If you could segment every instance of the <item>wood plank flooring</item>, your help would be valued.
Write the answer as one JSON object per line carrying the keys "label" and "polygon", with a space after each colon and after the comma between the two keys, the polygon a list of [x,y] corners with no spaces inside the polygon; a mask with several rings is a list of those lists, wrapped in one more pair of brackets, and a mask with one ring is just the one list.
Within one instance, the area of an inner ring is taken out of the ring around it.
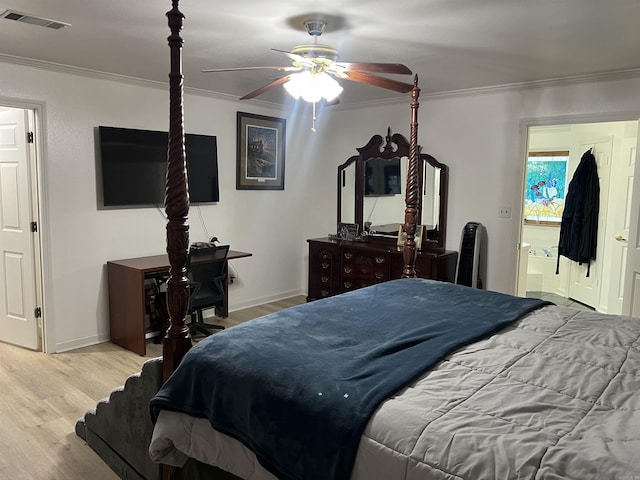
{"label": "wood plank flooring", "polygon": [[[95,408],[98,401],[108,396],[113,389],[123,385],[128,376],[138,372],[146,360],[161,355],[162,345],[149,343],[145,358],[109,342],[64,353],[48,355],[0,343],[0,478],[32,480],[117,480],[117,476],[84,441],[75,435],[75,422],[89,410]],[[221,324],[228,327],[305,301],[304,295],[230,313],[227,319],[210,319],[211,323]]]}

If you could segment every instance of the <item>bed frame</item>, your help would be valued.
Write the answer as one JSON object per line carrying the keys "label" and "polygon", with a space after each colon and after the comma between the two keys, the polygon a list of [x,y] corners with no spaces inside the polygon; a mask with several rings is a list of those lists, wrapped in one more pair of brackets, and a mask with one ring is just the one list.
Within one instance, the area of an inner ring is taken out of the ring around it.
{"label": "bed frame", "polygon": [[[183,40],[180,35],[182,29],[184,16],[179,9],[179,0],[172,0],[172,8],[167,14],[171,34],[168,39],[170,49],[171,69],[169,74],[170,86],[168,164],[165,203],[165,209],[168,219],[166,230],[167,251],[170,263],[169,278],[167,285],[167,302],[170,324],[163,342],[163,379],[167,379],[177,366],[192,344],[188,328],[185,323],[189,297],[186,263],[188,255],[189,241],[189,226],[188,222],[189,202],[187,182],[184,130],[182,55]],[[419,97],[418,78],[416,74],[411,95],[410,147],[405,200],[405,227],[407,235],[403,250],[404,267],[402,278],[416,277],[415,266],[416,248],[415,237],[419,195],[418,159],[419,151],[417,142]]]}

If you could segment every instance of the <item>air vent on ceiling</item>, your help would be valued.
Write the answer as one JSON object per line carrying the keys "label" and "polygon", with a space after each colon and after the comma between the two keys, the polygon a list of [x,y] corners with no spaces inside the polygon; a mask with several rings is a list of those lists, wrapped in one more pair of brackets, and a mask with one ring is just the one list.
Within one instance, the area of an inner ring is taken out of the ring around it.
{"label": "air vent on ceiling", "polygon": [[69,26],[71,24],[41,17],[38,17],[22,13],[12,10],[5,10],[0,16],[2,18],[44,27],[54,29],[60,29]]}

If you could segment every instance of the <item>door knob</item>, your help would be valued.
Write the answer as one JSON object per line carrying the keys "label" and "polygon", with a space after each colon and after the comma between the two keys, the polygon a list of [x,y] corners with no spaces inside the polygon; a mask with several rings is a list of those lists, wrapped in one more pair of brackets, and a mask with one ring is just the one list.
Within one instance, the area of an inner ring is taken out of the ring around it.
{"label": "door knob", "polygon": [[626,241],[628,240],[621,235],[619,234],[615,236],[615,239],[618,241]]}

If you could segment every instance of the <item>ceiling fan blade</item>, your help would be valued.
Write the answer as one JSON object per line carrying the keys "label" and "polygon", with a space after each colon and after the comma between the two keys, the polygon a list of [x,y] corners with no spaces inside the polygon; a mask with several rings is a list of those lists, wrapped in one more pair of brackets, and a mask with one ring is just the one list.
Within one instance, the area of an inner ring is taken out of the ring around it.
{"label": "ceiling fan blade", "polygon": [[288,51],[272,48],[271,50],[276,52],[283,53],[292,60],[299,64],[309,67],[312,67],[316,65],[312,61],[305,57]]}
{"label": "ceiling fan blade", "polygon": [[345,71],[344,76],[338,77],[352,81],[366,84],[391,90],[402,93],[409,93],[415,85],[377,76],[363,72],[357,71]]}
{"label": "ceiling fan blade", "polygon": [[412,75],[412,72],[409,68],[402,64],[396,63],[383,63],[361,62],[346,63],[344,62],[338,62],[336,65],[350,71],[372,72],[377,73],[400,74]]}
{"label": "ceiling fan blade", "polygon": [[340,101],[338,97],[334,98],[336,99],[331,100],[327,100],[324,98],[323,97],[319,103],[326,107],[334,106],[340,104]]}
{"label": "ceiling fan blade", "polygon": [[214,69],[208,69],[202,70],[203,73],[207,73],[226,72],[235,71],[258,70],[266,70],[289,71],[298,71],[302,69],[297,67],[291,66],[286,67],[284,66],[255,66],[253,67],[234,67]]}
{"label": "ceiling fan blade", "polygon": [[249,93],[240,98],[240,100],[244,100],[254,98],[260,95],[273,88],[284,84],[290,79],[290,75],[286,75],[275,80],[261,87],[260,88]]}

